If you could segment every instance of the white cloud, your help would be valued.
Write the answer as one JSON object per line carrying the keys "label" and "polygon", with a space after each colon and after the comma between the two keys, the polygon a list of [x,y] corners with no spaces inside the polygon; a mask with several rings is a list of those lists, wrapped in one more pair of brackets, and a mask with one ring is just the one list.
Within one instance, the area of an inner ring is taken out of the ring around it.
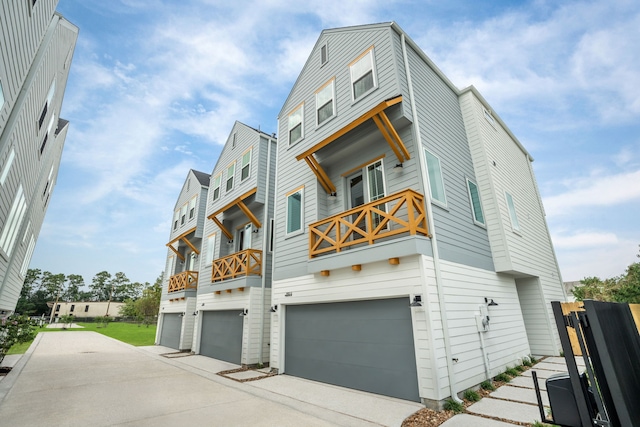
{"label": "white cloud", "polygon": [[548,217],[560,216],[570,214],[577,208],[582,208],[590,206],[613,206],[632,201],[640,200],[640,170],[636,171],[624,172],[613,175],[604,175],[596,174],[589,177],[568,181],[564,185],[571,188],[566,192],[543,198],[543,203]]}
{"label": "white cloud", "polygon": [[569,249],[610,246],[619,244],[619,239],[614,233],[608,232],[575,230],[572,234],[552,234],[552,240],[555,248]]}
{"label": "white cloud", "polygon": [[607,244],[602,246],[584,247],[583,248],[577,247],[568,249],[562,248],[558,248],[556,252],[562,276],[563,281],[577,281],[587,277],[595,276],[602,279],[609,278],[621,275],[625,273],[627,267],[638,260],[635,255],[638,253],[638,242],[634,242],[626,240],[621,240],[614,244]]}

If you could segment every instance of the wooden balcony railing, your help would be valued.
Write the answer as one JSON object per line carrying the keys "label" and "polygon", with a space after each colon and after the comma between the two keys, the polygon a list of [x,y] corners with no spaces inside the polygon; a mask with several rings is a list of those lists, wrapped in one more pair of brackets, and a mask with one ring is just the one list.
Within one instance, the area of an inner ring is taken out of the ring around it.
{"label": "wooden balcony railing", "polygon": [[243,276],[256,275],[261,276],[262,260],[262,250],[247,249],[213,261],[212,280],[214,282]]}
{"label": "wooden balcony railing", "polygon": [[309,225],[309,252],[310,258],[323,254],[340,251],[351,246],[364,244],[373,245],[377,240],[402,234],[413,235],[429,235],[424,202],[424,196],[410,189],[402,191],[316,222]]}
{"label": "wooden balcony railing", "polygon": [[176,292],[185,290],[190,289],[197,289],[198,275],[198,271],[187,271],[176,274],[170,277],[169,284],[168,293]]}

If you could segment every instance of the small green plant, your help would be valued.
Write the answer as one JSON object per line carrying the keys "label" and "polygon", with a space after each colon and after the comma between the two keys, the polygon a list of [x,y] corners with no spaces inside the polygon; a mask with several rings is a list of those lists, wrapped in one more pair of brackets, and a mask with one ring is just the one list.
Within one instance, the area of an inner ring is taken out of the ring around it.
{"label": "small green plant", "polygon": [[455,413],[462,413],[464,410],[464,405],[461,403],[457,402],[452,399],[448,399],[443,405],[443,409],[451,411]]}
{"label": "small green plant", "polygon": [[520,373],[524,372],[526,370],[524,366],[522,365],[518,365],[513,369],[515,369]]}
{"label": "small green plant", "polygon": [[532,355],[529,356],[529,357],[532,364],[533,365],[537,363],[538,363],[538,359],[537,359]]}
{"label": "small green plant", "polygon": [[480,385],[481,388],[488,391],[494,391],[495,389],[495,387],[490,380],[484,380]]}
{"label": "small green plant", "polygon": [[108,327],[109,322],[111,322],[111,318],[108,316],[97,316],[99,317],[95,317],[94,321],[97,325],[97,328],[101,328],[104,327],[104,328]]}
{"label": "small green plant", "polygon": [[60,316],[59,320],[62,325],[62,328],[65,329],[70,328],[72,323],[73,323],[74,317],[71,315],[63,315],[61,316]]}
{"label": "small green plant", "polygon": [[529,367],[533,366],[533,363],[532,363],[530,358],[528,357],[524,357],[522,363],[523,366]]}
{"label": "small green plant", "polygon": [[508,367],[505,372],[508,375],[512,377],[517,377],[519,374],[518,370],[514,368],[510,368]]}
{"label": "small green plant", "polygon": [[464,399],[471,402],[475,402],[479,401],[481,397],[480,397],[479,393],[473,390],[469,389],[464,392]]}
{"label": "small green plant", "polygon": [[36,334],[35,327],[35,323],[28,316],[15,314],[4,319],[0,320],[0,363],[9,350],[14,344],[25,343],[33,340]]}
{"label": "small green plant", "polygon": [[500,382],[510,382],[511,378],[510,376],[505,373],[501,373],[494,377],[494,380]]}

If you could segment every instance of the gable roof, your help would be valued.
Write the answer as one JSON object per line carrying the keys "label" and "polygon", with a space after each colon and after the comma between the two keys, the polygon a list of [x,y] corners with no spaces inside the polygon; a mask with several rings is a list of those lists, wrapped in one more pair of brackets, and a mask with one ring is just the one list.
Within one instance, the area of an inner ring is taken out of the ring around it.
{"label": "gable roof", "polygon": [[192,172],[202,186],[208,187],[209,186],[210,178],[210,174],[192,169],[190,171]]}

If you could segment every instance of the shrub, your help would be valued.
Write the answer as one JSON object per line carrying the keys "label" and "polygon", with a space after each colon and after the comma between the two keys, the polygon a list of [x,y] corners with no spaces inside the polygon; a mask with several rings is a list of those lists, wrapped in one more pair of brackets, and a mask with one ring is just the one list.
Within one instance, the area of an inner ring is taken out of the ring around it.
{"label": "shrub", "polygon": [[510,376],[505,373],[500,373],[502,374],[499,374],[495,377],[494,378],[495,381],[502,382],[510,382],[511,378]]}
{"label": "shrub", "polygon": [[513,369],[515,369],[520,373],[524,372],[525,371],[525,367],[522,365],[518,365]]}
{"label": "shrub", "polygon": [[475,402],[479,401],[481,397],[480,396],[476,391],[469,389],[464,392],[464,399],[471,402]]}
{"label": "shrub", "polygon": [[446,411],[447,410],[451,411],[455,413],[460,413],[464,411],[464,407],[463,404],[456,401],[452,399],[448,399],[444,404],[443,407]]}
{"label": "shrub", "polygon": [[508,375],[512,377],[515,377],[519,375],[519,373],[517,369],[513,368],[507,368],[505,372]]}
{"label": "shrub", "polygon": [[533,366],[533,363],[532,363],[530,358],[528,357],[524,357],[522,362],[523,366],[529,367]]}
{"label": "shrub", "polygon": [[12,315],[7,318],[2,320],[0,324],[0,363],[8,351],[14,344],[23,343],[33,340],[36,334],[35,326],[35,322],[31,320],[28,316],[20,315]]}
{"label": "shrub", "polygon": [[481,388],[488,391],[494,391],[495,389],[495,387],[490,380],[484,380],[480,385]]}

